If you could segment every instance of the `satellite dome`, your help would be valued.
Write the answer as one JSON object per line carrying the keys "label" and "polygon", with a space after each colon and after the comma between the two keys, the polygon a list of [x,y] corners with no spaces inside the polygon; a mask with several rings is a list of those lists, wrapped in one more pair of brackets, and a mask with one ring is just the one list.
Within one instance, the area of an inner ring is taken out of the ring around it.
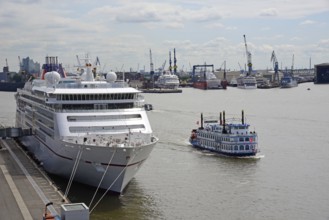
{"label": "satellite dome", "polygon": [[48,81],[46,82],[50,84],[54,84],[58,83],[61,77],[59,73],[55,71],[50,71],[52,72],[47,72],[45,75],[45,80]]}
{"label": "satellite dome", "polygon": [[106,75],[106,81],[109,82],[115,82],[117,80],[117,76],[115,72],[108,72]]}

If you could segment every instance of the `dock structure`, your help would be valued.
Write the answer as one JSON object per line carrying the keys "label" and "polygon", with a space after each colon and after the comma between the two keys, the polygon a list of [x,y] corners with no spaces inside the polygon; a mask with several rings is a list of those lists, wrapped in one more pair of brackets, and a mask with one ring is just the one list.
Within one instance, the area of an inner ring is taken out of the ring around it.
{"label": "dock structure", "polygon": [[0,127],[0,139],[11,138],[15,138],[25,136],[32,135],[32,129],[25,129],[13,127]]}
{"label": "dock structure", "polygon": [[325,63],[321,64],[315,65],[315,73],[314,84],[328,84],[329,82],[329,63]]}
{"label": "dock structure", "polygon": [[55,217],[50,219],[60,219],[61,204],[62,205],[68,202],[64,197],[60,190],[56,186],[38,166],[27,155],[13,139],[0,139],[0,206],[2,211],[0,213],[0,219],[22,219],[26,220],[43,219],[45,212],[45,208],[47,204],[51,203],[53,204],[47,207],[48,217],[51,216]]}

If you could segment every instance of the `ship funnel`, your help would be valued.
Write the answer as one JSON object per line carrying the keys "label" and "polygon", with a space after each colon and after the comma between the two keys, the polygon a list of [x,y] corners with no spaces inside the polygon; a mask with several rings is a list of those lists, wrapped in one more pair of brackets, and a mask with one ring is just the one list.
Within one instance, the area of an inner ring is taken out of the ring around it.
{"label": "ship funnel", "polygon": [[86,79],[84,80],[89,81],[94,81],[94,76],[92,70],[92,65],[89,63],[87,63],[86,66],[87,71],[86,72]]}
{"label": "ship funnel", "polygon": [[242,124],[244,124],[244,111],[242,109]]}
{"label": "ship funnel", "polygon": [[222,112],[220,112],[220,125],[222,125]]}
{"label": "ship funnel", "polygon": [[225,119],[225,111],[223,111],[223,133],[226,133],[226,129],[225,124],[226,124]]}
{"label": "ship funnel", "polygon": [[203,114],[201,112],[201,127],[199,127],[203,129]]}

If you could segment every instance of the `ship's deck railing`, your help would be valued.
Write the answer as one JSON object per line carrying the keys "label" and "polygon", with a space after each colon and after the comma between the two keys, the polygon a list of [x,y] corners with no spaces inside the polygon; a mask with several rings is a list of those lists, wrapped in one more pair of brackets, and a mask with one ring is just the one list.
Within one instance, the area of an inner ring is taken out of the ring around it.
{"label": "ship's deck railing", "polygon": [[33,86],[41,87],[45,86],[49,86],[55,88],[122,88],[129,87],[129,86],[126,82],[122,81],[116,81],[112,83],[107,82],[103,81],[92,81],[88,82],[82,81],[78,81],[74,79],[71,80],[59,81],[59,83],[54,84],[50,84],[45,80],[35,80],[32,82]]}
{"label": "ship's deck railing", "polygon": [[70,137],[64,137],[61,139],[65,142],[78,145],[94,146],[107,147],[138,147],[156,142],[158,140],[154,136],[150,134],[146,134],[140,135],[132,133],[131,135],[125,136],[114,136],[109,138],[108,135],[97,135]]}

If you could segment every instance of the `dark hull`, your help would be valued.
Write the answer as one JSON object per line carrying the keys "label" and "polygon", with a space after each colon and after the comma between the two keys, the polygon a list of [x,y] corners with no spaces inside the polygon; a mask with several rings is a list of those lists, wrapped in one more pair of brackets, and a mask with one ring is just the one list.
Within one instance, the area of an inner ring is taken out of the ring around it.
{"label": "dark hull", "polygon": [[19,89],[23,88],[25,83],[23,82],[14,83],[8,82],[0,82],[0,91],[16,92],[19,87]]}

